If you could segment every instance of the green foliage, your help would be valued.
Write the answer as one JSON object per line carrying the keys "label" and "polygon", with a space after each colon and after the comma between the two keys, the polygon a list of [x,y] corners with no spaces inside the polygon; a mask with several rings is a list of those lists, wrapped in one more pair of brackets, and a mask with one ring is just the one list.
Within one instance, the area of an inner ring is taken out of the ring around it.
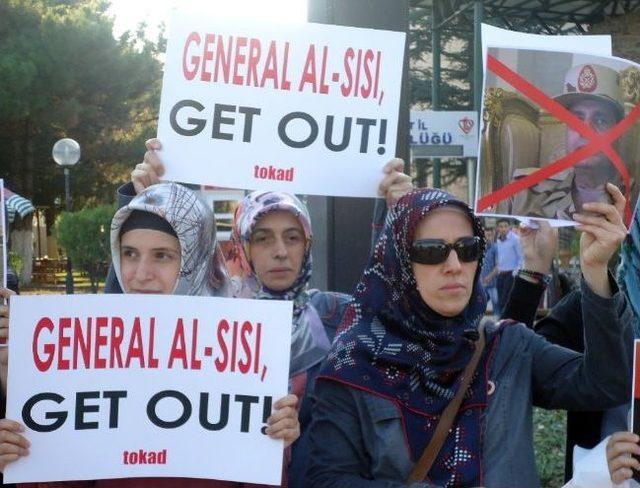
{"label": "green foliage", "polygon": [[[441,67],[440,110],[467,110],[471,108],[473,101],[473,97],[469,80],[472,80],[473,59],[472,38],[473,30],[471,24],[467,25],[465,17],[461,16],[456,23],[441,31]],[[409,32],[408,36],[409,50],[410,104],[425,107],[432,106],[431,93],[431,86],[433,77],[432,68],[432,41],[431,8],[413,6],[409,13]]]}
{"label": "green foliage", "polygon": [[17,276],[21,275],[23,269],[24,263],[23,259],[21,255],[14,251],[9,251],[8,256],[8,265],[16,272]]}
{"label": "green foliage", "polygon": [[158,55],[162,40],[157,44],[144,39],[144,30],[115,39],[112,33],[113,21],[107,15],[108,2],[99,0],[0,0],[0,148],[0,171],[9,186],[40,205],[53,206],[55,198],[63,193],[62,172],[51,159],[51,149],[57,138],[68,137],[76,139],[82,147],[82,160],[72,171],[72,190],[74,201],[81,206],[112,201],[116,184],[124,179],[136,160],[140,158],[145,139],[154,134],[161,82],[161,68]]}
{"label": "green foliage", "polygon": [[89,207],[77,212],[68,213],[64,212],[60,215],[56,223],[56,232],[59,244],[65,251],[75,268],[83,269],[89,276],[93,293],[97,293],[99,281],[106,277],[106,264],[110,257],[110,225],[114,212],[114,207],[110,205],[101,205],[96,207]]}
{"label": "green foliage", "polygon": [[534,446],[537,465],[542,487],[559,487],[564,485],[564,461],[566,430],[566,412],[559,410],[552,411],[534,408],[533,417],[534,433]]}

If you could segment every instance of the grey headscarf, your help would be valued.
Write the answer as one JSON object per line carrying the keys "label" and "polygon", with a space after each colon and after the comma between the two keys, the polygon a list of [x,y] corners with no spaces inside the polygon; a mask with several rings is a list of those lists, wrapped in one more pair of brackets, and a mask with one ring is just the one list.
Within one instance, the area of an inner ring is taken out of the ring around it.
{"label": "grey headscarf", "polygon": [[120,270],[120,235],[121,227],[134,210],[150,212],[167,221],[175,231],[181,247],[181,264],[179,276],[173,294],[179,295],[228,296],[228,278],[221,250],[217,242],[215,217],[211,208],[192,191],[181,185],[174,183],[161,183],[147,188],[132,199],[130,203],[117,211],[112,220],[111,227],[111,251],[113,264],[117,278],[123,290],[124,288]]}

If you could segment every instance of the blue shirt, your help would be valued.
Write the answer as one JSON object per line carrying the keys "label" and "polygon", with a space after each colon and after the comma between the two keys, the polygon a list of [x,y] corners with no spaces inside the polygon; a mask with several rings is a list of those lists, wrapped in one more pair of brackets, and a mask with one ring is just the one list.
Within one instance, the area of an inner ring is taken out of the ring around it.
{"label": "blue shirt", "polygon": [[510,230],[504,240],[498,238],[495,243],[497,250],[497,266],[499,272],[512,271],[516,270],[520,267],[522,260],[522,253],[518,236]]}
{"label": "blue shirt", "polygon": [[[484,279],[494,269],[496,265],[497,253],[497,247],[495,243],[487,242],[487,249],[485,253],[484,260],[481,272],[481,279]],[[485,287],[488,288],[496,287],[496,277],[494,276],[491,280]]]}

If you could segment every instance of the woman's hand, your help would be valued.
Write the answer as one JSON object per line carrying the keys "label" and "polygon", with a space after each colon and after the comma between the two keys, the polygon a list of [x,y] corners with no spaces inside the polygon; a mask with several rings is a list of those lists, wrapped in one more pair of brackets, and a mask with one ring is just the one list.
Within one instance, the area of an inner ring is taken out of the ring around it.
{"label": "woman's hand", "polygon": [[625,197],[615,185],[607,182],[607,189],[613,200],[613,204],[598,202],[590,202],[583,205],[584,210],[588,211],[591,215],[579,214],[574,214],[573,218],[580,224],[575,227],[582,232],[580,240],[580,257],[582,273],[586,282],[595,293],[605,297],[611,297],[611,291],[607,273],[607,264],[617,250],[627,234],[627,230],[623,222],[622,216],[625,208]]}
{"label": "woman's hand", "polygon": [[630,455],[640,455],[639,436],[630,432],[617,432],[612,435],[607,444],[606,449],[607,462],[611,480],[616,484],[620,484],[633,476],[633,469],[640,472],[640,462]]}
{"label": "woman's hand", "polygon": [[521,225],[519,232],[521,245],[523,253],[523,268],[545,274],[550,273],[552,261],[556,254],[558,246],[558,233],[556,228],[551,227],[549,223],[545,221],[535,221],[538,227],[536,228]]}
{"label": "woman's hand", "polygon": [[0,419],[0,471],[4,472],[5,467],[10,463],[15,461],[21,457],[29,454],[30,442],[19,433],[24,432],[24,427],[17,422],[7,419]]}
{"label": "woman's hand", "polygon": [[0,343],[4,345],[0,345],[0,387],[6,397],[8,359],[8,345],[7,345],[9,330],[9,298],[16,293],[9,289],[0,287],[0,296],[4,301],[5,305],[0,305]]}
{"label": "woman's hand", "polygon": [[298,401],[298,396],[290,394],[277,401],[274,405],[274,411],[267,421],[268,426],[266,429],[266,434],[273,439],[283,439],[285,443],[284,448],[288,447],[300,437],[300,426],[298,418],[298,412],[296,408]]}
{"label": "woman's hand", "polygon": [[404,163],[402,159],[394,158],[387,163],[383,168],[384,177],[379,185],[378,192],[379,196],[384,197],[389,208],[398,201],[404,195],[413,190],[412,178],[404,173]]}
{"label": "woman's hand", "polygon": [[138,194],[146,188],[160,182],[160,178],[164,173],[164,166],[157,152],[162,148],[161,142],[157,138],[153,138],[146,141],[145,145],[147,150],[144,156],[143,162],[137,165],[131,173],[131,178],[136,194]]}

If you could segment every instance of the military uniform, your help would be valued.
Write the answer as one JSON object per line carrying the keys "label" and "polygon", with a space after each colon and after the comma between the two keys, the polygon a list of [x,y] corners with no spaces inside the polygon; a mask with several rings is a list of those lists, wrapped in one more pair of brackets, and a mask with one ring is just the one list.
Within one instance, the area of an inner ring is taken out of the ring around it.
{"label": "military uniform", "polygon": [[[573,215],[577,210],[572,194],[574,183],[575,171],[572,167],[513,195],[509,200],[509,214],[550,219],[571,220]],[[595,100],[610,107],[619,122],[624,115],[623,103],[618,80],[619,76],[617,71],[611,68],[595,64],[585,64],[572,67],[566,74],[563,93],[553,98],[560,104],[571,110],[572,105],[582,100]],[[582,191],[584,201],[610,201],[606,191],[594,188],[588,196]],[[512,175],[514,182],[538,171],[539,167],[516,168]],[[553,160],[559,159],[565,154],[556,154]]]}
{"label": "military uniform", "polygon": [[[549,219],[571,220],[576,210],[572,195],[572,188],[574,176],[574,169],[568,169],[552,176],[531,187],[525,189],[511,196],[509,214]],[[515,169],[512,180],[516,181],[538,171],[541,168],[532,167]]]}

